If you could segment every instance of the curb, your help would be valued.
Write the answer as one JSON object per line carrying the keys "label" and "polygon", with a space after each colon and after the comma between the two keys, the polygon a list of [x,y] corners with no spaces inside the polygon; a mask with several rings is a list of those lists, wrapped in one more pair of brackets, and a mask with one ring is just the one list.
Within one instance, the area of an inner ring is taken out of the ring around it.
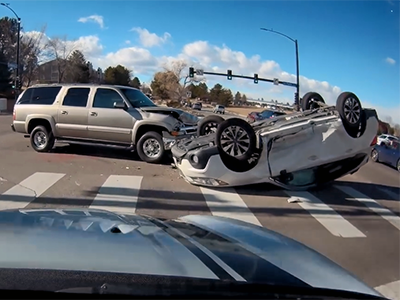
{"label": "curb", "polygon": [[232,112],[228,110],[225,111],[229,113],[229,114],[238,116],[246,118],[245,117],[247,116],[239,114],[234,112]]}

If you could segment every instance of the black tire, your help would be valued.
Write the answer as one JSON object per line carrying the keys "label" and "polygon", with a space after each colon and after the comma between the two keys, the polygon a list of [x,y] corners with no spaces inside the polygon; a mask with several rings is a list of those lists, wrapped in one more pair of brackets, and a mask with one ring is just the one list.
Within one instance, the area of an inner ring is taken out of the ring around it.
{"label": "black tire", "polygon": [[209,115],[201,120],[198,124],[197,132],[197,136],[202,136],[207,135],[214,132],[213,128],[214,129],[216,129],[225,119],[220,116],[214,115]]}
{"label": "black tire", "polygon": [[319,107],[319,105],[314,101],[318,101],[324,103],[325,103],[324,99],[323,98],[321,95],[315,92],[307,92],[302,99],[301,103],[301,107],[303,111],[320,108]]}
{"label": "black tire", "polygon": [[359,129],[363,121],[364,116],[362,106],[360,101],[356,95],[350,92],[343,92],[338,96],[336,104],[336,110],[338,111],[343,123],[346,128],[353,129]]}
{"label": "black tire", "polygon": [[53,133],[45,128],[46,127],[41,125],[36,127],[35,127],[30,134],[30,140],[31,146],[35,151],[40,152],[47,152],[51,151],[54,146],[55,140]]}
{"label": "black tire", "polygon": [[[148,163],[160,163],[163,159],[165,155],[165,151],[164,144],[162,137],[159,133],[151,131],[141,136],[136,145],[136,150],[141,160]],[[153,156],[150,154],[154,149],[154,151]],[[153,146],[153,148],[150,147]],[[144,149],[147,148],[147,150]]]}
{"label": "black tire", "polygon": [[400,158],[397,162],[396,167],[399,173],[400,171]]}
{"label": "black tire", "polygon": [[[216,138],[216,142],[219,152],[221,156],[227,156],[232,158],[236,161],[240,162],[244,162],[250,160],[253,156],[256,151],[256,135],[254,131],[252,126],[244,120],[239,118],[230,118],[221,123],[217,129]],[[237,138],[233,143],[229,143],[230,138],[229,136],[233,132],[241,136],[242,143],[238,143]],[[231,130],[231,133],[228,132],[228,129]],[[247,140],[248,142],[244,141]]]}
{"label": "black tire", "polygon": [[374,148],[371,152],[371,160],[375,162],[379,162],[379,155],[377,150],[375,149]]}

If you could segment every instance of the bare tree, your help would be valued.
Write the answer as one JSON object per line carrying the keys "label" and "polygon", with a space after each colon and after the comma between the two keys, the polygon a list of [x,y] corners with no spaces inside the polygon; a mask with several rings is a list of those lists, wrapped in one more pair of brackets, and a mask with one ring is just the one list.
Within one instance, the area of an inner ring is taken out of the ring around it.
{"label": "bare tree", "polygon": [[46,29],[46,24],[41,29],[41,30],[32,34],[28,35],[23,35],[21,41],[21,77],[22,81],[26,86],[30,85],[33,79],[37,74],[38,68],[43,59],[42,54],[45,49],[46,45],[44,42]]}
{"label": "bare tree", "polygon": [[169,76],[165,76],[165,78],[168,78],[170,82],[166,84],[170,97],[174,100],[180,101],[186,96],[187,88],[188,83],[198,83],[204,81],[204,78],[197,77],[191,78],[188,73],[183,70],[188,69],[188,64],[183,60],[175,60],[167,66],[166,64],[164,67],[165,73],[169,74]]}
{"label": "bare tree", "polygon": [[47,47],[47,52],[50,58],[56,61],[57,68],[58,74],[58,83],[62,82],[66,73],[68,67],[68,63],[67,59],[76,48],[75,43],[68,41],[66,36],[62,37],[55,37],[48,40]]}

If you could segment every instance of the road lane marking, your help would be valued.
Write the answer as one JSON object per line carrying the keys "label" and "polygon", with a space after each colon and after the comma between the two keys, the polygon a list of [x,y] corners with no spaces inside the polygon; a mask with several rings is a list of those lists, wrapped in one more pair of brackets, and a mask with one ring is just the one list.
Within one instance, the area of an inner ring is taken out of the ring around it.
{"label": "road lane marking", "polygon": [[285,191],[285,193],[291,197],[299,198],[298,204],[309,213],[313,217],[323,226],[330,232],[335,236],[339,237],[348,238],[357,238],[366,237],[366,235],[364,234],[334,210],[309,192],[299,191]]}
{"label": "road lane marking", "polygon": [[59,173],[36,172],[30,176],[0,195],[0,210],[24,208],[34,200],[39,197],[47,190],[67,174]]}
{"label": "road lane marking", "polygon": [[261,224],[255,216],[249,209],[246,204],[233,188],[228,188],[223,190],[221,189],[216,190],[207,188],[199,187],[213,216],[226,217],[239,220],[256,225],[261,226]]}
{"label": "road lane marking", "polygon": [[383,207],[374,200],[370,198],[362,193],[348,186],[343,186],[335,185],[335,187],[351,197],[355,200],[360,202],[377,214],[389,222],[399,230],[400,230],[400,218],[391,211],[388,209]]}
{"label": "road lane marking", "polygon": [[100,188],[97,194],[89,208],[92,209],[101,209],[121,213],[135,213],[138,200],[139,193],[143,176],[115,175],[110,175],[104,183]]}
{"label": "road lane marking", "polygon": [[396,300],[400,300],[400,280],[376,287],[374,288],[385,297],[389,299]]}

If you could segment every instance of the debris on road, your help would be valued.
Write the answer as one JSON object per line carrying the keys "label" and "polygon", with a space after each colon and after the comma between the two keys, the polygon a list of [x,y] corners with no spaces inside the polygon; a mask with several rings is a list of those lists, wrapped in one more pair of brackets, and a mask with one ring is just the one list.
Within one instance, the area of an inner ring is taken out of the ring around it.
{"label": "debris on road", "polygon": [[293,196],[294,197],[291,197],[287,200],[289,204],[290,203],[297,203],[302,202],[301,198]]}

